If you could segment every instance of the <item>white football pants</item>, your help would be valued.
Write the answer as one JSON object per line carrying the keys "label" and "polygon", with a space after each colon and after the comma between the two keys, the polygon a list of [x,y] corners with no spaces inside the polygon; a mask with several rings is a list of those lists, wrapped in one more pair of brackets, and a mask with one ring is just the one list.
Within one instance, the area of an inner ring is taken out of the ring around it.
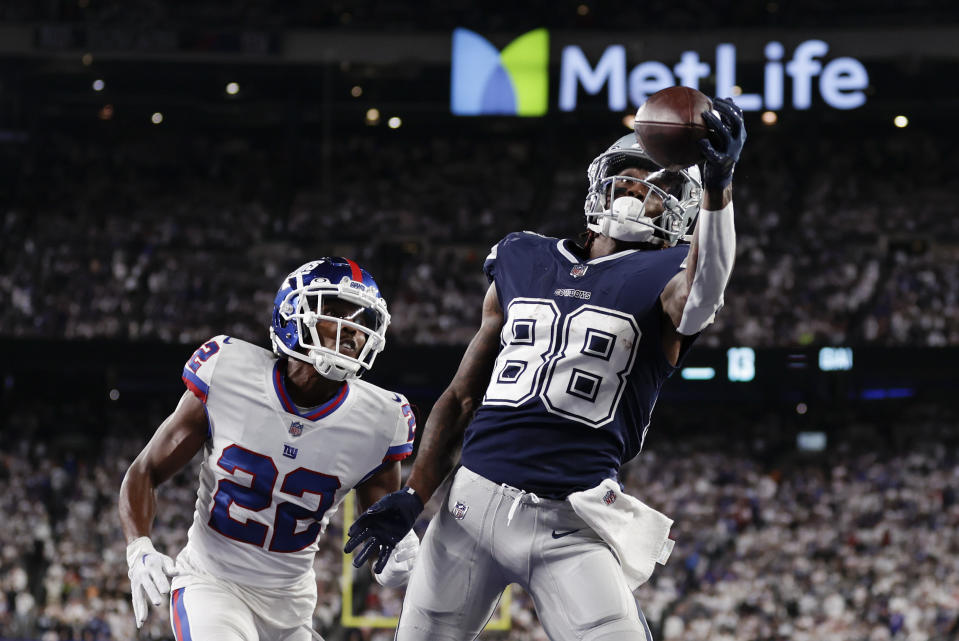
{"label": "white football pants", "polygon": [[589,528],[566,501],[541,499],[512,487],[498,485],[461,466],[456,473],[443,509],[434,517],[423,540],[407,591],[396,635],[396,641],[470,641],[476,638],[492,615],[503,590],[511,583],[518,583],[531,595],[541,624],[552,641],[651,641],[651,636],[615,556],[603,540]]}
{"label": "white football pants", "polygon": [[315,582],[311,574],[297,587],[285,589],[258,589],[218,579],[198,570],[190,562],[189,554],[180,553],[176,562],[180,575],[174,577],[170,600],[171,623],[176,641],[312,641],[311,633],[303,625],[311,625],[316,599]]}

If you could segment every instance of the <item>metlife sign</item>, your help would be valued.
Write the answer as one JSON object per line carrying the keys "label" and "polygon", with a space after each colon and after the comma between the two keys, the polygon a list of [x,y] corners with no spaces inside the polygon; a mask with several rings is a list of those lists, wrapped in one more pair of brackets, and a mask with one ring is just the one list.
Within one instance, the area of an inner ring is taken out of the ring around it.
{"label": "metlife sign", "polygon": [[[821,39],[807,39],[788,51],[779,41],[768,41],[763,48],[764,61],[761,87],[746,87],[737,82],[737,46],[733,43],[720,43],[707,56],[696,50],[683,51],[676,60],[646,60],[630,66],[624,44],[610,44],[596,59],[590,59],[580,46],[573,44],[562,47],[558,81],[558,110],[566,112],[577,111],[580,97],[605,95],[609,110],[622,111],[637,107],[658,90],[678,84],[702,90],[711,95],[732,96],[745,111],[780,110],[789,107],[798,110],[810,110],[817,95],[827,107],[839,110],[855,109],[865,104],[869,75],[863,63],[850,56],[829,57],[830,45]],[[545,29],[538,29],[519,36],[501,52],[480,35],[465,29],[457,29],[453,36],[451,111],[458,115],[502,115],[541,116],[548,112],[547,94],[550,81],[548,59],[549,38]],[[709,87],[700,86],[706,78],[714,78]],[[523,97],[536,96],[532,101]]]}

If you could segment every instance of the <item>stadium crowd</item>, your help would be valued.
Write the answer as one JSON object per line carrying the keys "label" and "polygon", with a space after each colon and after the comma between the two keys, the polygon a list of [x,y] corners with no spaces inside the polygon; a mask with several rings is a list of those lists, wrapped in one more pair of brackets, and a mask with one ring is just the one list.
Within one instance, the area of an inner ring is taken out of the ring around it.
{"label": "stadium crowd", "polygon": [[[511,230],[530,229],[552,235],[577,235],[582,229],[581,204],[585,190],[584,168],[602,146],[513,132],[460,139],[439,135],[420,139],[415,131],[386,145],[377,134],[352,135],[329,147],[307,141],[291,147],[251,139],[175,132],[122,139],[51,132],[13,152],[5,145],[10,194],[0,205],[0,335],[10,337],[150,339],[193,344],[221,331],[243,338],[261,337],[278,280],[292,268],[317,255],[349,255],[365,265],[378,279],[393,315],[390,339],[405,344],[465,344],[475,329],[486,283],[480,267],[490,246]],[[959,343],[959,219],[950,213],[959,180],[949,169],[946,144],[918,130],[862,141],[863,154],[834,153],[849,141],[829,136],[781,155],[782,133],[755,134],[737,174],[736,210],[739,233],[737,263],[717,325],[704,335],[704,343],[768,346],[851,343],[936,346]]]}
{"label": "stadium crowd", "polygon": [[[643,454],[625,469],[627,490],[676,520],[670,535],[678,541],[671,557],[636,594],[658,639],[696,641],[946,641],[959,632],[959,541],[954,534],[959,524],[959,437],[957,416],[942,405],[915,403],[878,407],[826,413],[818,418],[830,438],[825,452],[796,451],[794,425],[781,414],[720,408],[706,413],[673,406],[661,408]],[[0,638],[34,638],[42,641],[144,639],[170,639],[166,607],[156,609],[137,638],[129,601],[123,540],[116,514],[116,490],[127,465],[149,435],[141,430],[145,415],[154,419],[159,406],[98,410],[79,403],[57,409],[22,408],[7,414],[0,460],[3,518],[0,522]],[[327,532],[315,565],[320,596],[313,624],[329,641],[391,638],[388,630],[342,628],[340,624],[342,515],[336,516]],[[191,468],[162,487],[154,539],[160,549],[174,554],[184,542],[195,500],[196,470]],[[361,571],[353,588],[356,615],[396,616],[403,593],[378,587]],[[546,641],[527,596],[514,588],[509,632],[488,632],[484,638],[518,641]],[[109,437],[83,440],[84,421],[96,421]]]}

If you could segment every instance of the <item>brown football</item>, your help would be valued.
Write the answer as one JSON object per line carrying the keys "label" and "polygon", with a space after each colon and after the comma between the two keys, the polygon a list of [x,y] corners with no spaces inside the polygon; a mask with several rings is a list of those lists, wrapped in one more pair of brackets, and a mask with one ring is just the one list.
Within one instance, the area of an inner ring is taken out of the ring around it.
{"label": "brown football", "polygon": [[678,170],[699,162],[703,157],[697,141],[707,136],[708,130],[701,112],[712,109],[712,102],[706,95],[697,90],[682,86],[674,86],[656,92],[639,108],[634,121],[634,128],[639,143],[653,161],[669,170]]}

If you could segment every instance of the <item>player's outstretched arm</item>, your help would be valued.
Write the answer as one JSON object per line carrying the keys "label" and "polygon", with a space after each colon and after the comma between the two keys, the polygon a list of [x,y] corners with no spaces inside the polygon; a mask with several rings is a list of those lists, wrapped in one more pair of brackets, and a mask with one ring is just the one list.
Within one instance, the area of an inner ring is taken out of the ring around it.
{"label": "player's outstretched arm", "polygon": [[137,627],[141,627],[148,614],[147,598],[156,606],[161,605],[164,595],[169,593],[170,585],[167,577],[174,573],[174,562],[167,556],[156,551],[150,539],[150,534],[156,511],[156,488],[187,464],[200,449],[207,436],[207,419],[202,402],[187,390],[182,396],[175,411],[162,423],[150,441],[129,467],[121,485],[118,504],[120,520],[128,544],[127,553],[134,611]]}
{"label": "player's outstretched arm", "polygon": [[424,427],[417,455],[406,487],[383,497],[356,520],[349,530],[345,551],[349,554],[362,543],[367,542],[354,557],[353,564],[359,568],[375,551],[379,557],[373,569],[376,574],[383,570],[394,548],[406,538],[423,507],[452,468],[466,427],[479,404],[492,372],[499,346],[499,335],[503,321],[503,313],[498,300],[494,283],[489,289],[484,300],[482,324],[467,349],[452,382],[436,402]]}
{"label": "player's outstretched arm", "polygon": [[484,300],[481,326],[470,343],[452,381],[433,407],[424,428],[416,459],[407,484],[425,501],[429,499],[453,468],[466,428],[480,404],[491,377],[499,347],[500,334],[504,320],[504,315],[498,299],[494,282],[488,290]]}
{"label": "player's outstretched arm", "polygon": [[685,270],[676,276],[665,288],[661,300],[674,332],[664,332],[664,348],[672,363],[676,362],[682,337],[695,335],[711,323],[716,312],[722,307],[724,290],[732,271],[736,243],[732,201],[732,181],[735,165],[739,159],[746,137],[742,111],[729,99],[717,98],[712,102],[719,116],[711,112],[704,112],[703,116],[710,128],[711,137],[700,141],[704,157],[703,178],[704,196]]}

